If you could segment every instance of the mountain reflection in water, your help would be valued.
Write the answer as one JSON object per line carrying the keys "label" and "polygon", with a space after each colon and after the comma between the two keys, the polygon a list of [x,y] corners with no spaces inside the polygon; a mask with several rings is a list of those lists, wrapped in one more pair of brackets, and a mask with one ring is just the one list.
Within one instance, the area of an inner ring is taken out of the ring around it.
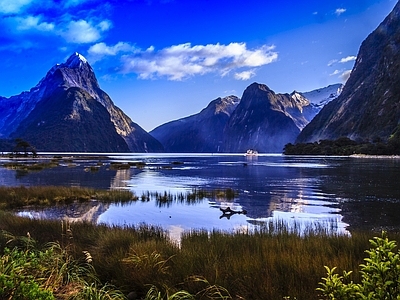
{"label": "mountain reflection in water", "polygon": [[[315,222],[321,222],[337,228],[339,232],[344,232],[347,225],[358,227],[367,225],[368,229],[397,226],[395,219],[391,222],[373,216],[377,203],[381,203],[379,214],[383,215],[399,210],[400,194],[397,183],[400,173],[400,159],[365,159],[349,157],[310,157],[271,155],[261,155],[249,157],[242,155],[180,154],[108,154],[107,158],[100,161],[92,159],[73,161],[73,165],[61,164],[57,167],[42,170],[38,172],[25,172],[22,176],[15,170],[0,168],[0,184],[9,186],[28,185],[60,185],[90,187],[105,189],[130,189],[140,198],[151,193],[166,193],[171,196],[167,202],[160,202],[153,196],[145,201],[138,201],[126,204],[104,204],[97,202],[78,204],[71,206],[22,211],[20,214],[41,218],[64,218],[120,225],[136,225],[143,222],[160,226],[174,232],[192,229],[215,229],[230,230],[247,229],[264,224],[272,220],[279,220],[309,224]],[[193,189],[222,190],[230,188],[238,193],[234,200],[218,196],[191,202],[182,200],[177,196],[189,194]],[[140,168],[133,166],[128,169],[116,170],[111,167],[110,162],[129,163],[144,162]],[[228,207],[237,212],[246,212],[246,214],[234,214],[228,218],[223,216],[221,210]],[[386,206],[390,211],[384,211]]]}

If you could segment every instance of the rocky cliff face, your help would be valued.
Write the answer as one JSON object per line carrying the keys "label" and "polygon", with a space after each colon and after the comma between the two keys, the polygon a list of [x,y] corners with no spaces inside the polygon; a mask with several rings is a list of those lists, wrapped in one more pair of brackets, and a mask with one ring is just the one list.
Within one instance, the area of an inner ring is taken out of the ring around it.
{"label": "rocky cliff face", "polygon": [[215,99],[204,109],[200,113],[184,118],[164,124],[154,129],[150,134],[162,143],[166,152],[219,152],[222,150],[223,132],[224,128],[230,117],[240,100],[237,96],[230,96],[228,97]]}
{"label": "rocky cliff face", "polygon": [[326,105],[311,123],[307,125],[298,137],[297,142],[317,141],[323,139],[335,139],[345,135],[351,139],[370,140],[378,137],[386,141],[397,127],[400,121],[400,1],[393,10],[374,32],[372,32],[362,44],[360,48],[354,68],[340,96],[335,100]]}
{"label": "rocky cliff face", "polygon": [[158,152],[163,150],[162,145],[135,123],[118,108],[113,103],[109,96],[100,88],[92,68],[82,55],[75,53],[65,63],[55,65],[37,85],[29,91],[13,97],[0,99],[0,133],[1,137],[23,138],[35,145],[38,150],[55,151],[133,152]]}
{"label": "rocky cliff face", "polygon": [[244,92],[241,101],[231,116],[224,130],[224,143],[223,151],[228,152],[244,152],[248,149],[254,149],[260,152],[281,152],[285,144],[294,141],[302,128],[309,122],[308,118],[313,116],[311,109],[313,109],[308,100],[303,97],[299,97],[294,94],[276,94],[265,85],[256,83],[252,83]]}

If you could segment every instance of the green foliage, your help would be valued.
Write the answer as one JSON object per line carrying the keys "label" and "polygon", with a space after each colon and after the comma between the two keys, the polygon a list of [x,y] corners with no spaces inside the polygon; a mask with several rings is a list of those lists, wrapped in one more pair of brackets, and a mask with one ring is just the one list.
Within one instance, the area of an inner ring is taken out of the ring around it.
{"label": "green foliage", "polygon": [[24,250],[15,249],[11,250],[6,247],[4,255],[0,259],[0,299],[18,299],[37,300],[35,299],[48,300],[55,299],[51,290],[48,290],[44,282],[44,278],[41,277],[43,269],[42,264],[46,264],[46,261],[49,257],[50,252],[39,252],[31,250],[22,251]]}
{"label": "green foliage", "polygon": [[72,244],[68,244],[64,248],[58,243],[50,243],[42,249],[37,248],[35,241],[29,237],[15,237],[3,231],[2,235],[9,238],[8,245],[18,245],[11,249],[7,247],[3,249],[3,254],[0,258],[0,299],[48,300],[57,299],[86,300],[86,299],[97,300],[126,299],[121,291],[115,289],[111,286],[107,284],[101,285],[91,264],[92,258],[88,251],[84,251],[84,258],[80,259],[76,259],[72,257],[71,252]]}
{"label": "green foliage", "polygon": [[[152,296],[167,299],[177,293],[174,297],[183,296],[184,291],[198,299],[231,299],[263,299],[318,299],[318,292],[314,290],[325,273],[322,265],[337,266],[339,270],[355,270],[351,275],[353,282],[361,282],[362,277],[357,267],[364,262],[365,250],[369,248],[369,239],[373,237],[371,232],[352,232],[351,236],[330,233],[326,226],[312,226],[304,231],[283,222],[271,223],[256,231],[221,232],[193,231],[184,233],[179,245],[169,239],[165,232],[160,228],[142,224],[135,227],[117,227],[80,222],[60,225],[60,220],[35,220],[19,217],[0,211],[0,228],[21,236],[9,243],[10,237],[0,234],[0,258],[5,248],[34,249],[41,252],[52,251],[53,255],[47,259],[40,275],[33,277],[41,289],[43,282],[37,278],[46,278],[47,285],[58,300],[77,299],[85,299],[83,295],[93,295],[86,299],[109,299],[107,295],[120,291],[127,295],[131,293],[136,294],[138,299],[144,299],[152,286]],[[37,239],[37,243],[25,235],[28,231]],[[400,237],[392,232],[392,237],[400,242]],[[49,243],[57,240],[61,243]]]}
{"label": "green foliage", "polygon": [[366,141],[357,142],[345,137],[341,137],[335,140],[320,140],[319,142],[309,143],[286,144],[283,152],[287,155],[350,155],[354,154],[377,155],[393,155],[400,154],[400,139],[398,138],[399,134],[395,133],[385,144],[380,138],[375,138],[372,142]]}
{"label": "green foliage", "polygon": [[336,273],[336,267],[332,268],[325,267],[327,271],[327,277],[323,278],[321,285],[317,290],[322,292],[324,299],[335,299],[339,300],[356,299],[379,299],[383,300],[400,299],[400,251],[394,252],[395,248],[397,247],[396,242],[388,240],[384,232],[381,237],[376,237],[370,241],[372,248],[366,251],[368,257],[364,259],[365,263],[360,265],[361,283],[355,283],[350,280],[351,271],[349,272],[344,271],[342,276]]}

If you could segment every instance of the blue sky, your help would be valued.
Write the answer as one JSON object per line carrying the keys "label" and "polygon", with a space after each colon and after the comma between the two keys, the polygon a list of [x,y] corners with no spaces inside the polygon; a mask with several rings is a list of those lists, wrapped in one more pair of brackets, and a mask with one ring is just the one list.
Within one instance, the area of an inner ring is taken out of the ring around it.
{"label": "blue sky", "polygon": [[168,121],[197,113],[213,99],[230,95],[241,96],[245,88],[253,82],[265,83],[276,92],[308,91],[335,83],[344,82],[353,66],[360,44],[383,20],[396,4],[395,0],[313,0],[307,1],[231,0],[15,0],[0,0],[0,55],[1,59],[0,86],[0,95],[6,97],[18,94],[35,86],[54,64],[64,62],[75,50],[85,56],[95,71],[101,87],[109,94],[115,103],[137,123],[148,131]]}

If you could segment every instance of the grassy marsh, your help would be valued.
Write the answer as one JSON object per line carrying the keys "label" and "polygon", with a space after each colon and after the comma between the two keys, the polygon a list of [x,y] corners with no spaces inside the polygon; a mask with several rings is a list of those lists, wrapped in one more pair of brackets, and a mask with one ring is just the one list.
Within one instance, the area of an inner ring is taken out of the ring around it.
{"label": "grassy marsh", "polygon": [[71,203],[75,201],[85,202],[83,201],[97,200],[107,202],[125,202],[135,200],[137,199],[132,192],[125,190],[98,190],[90,188],[54,186],[37,186],[27,187],[23,186],[17,187],[4,187],[0,187],[0,209],[10,209],[33,205],[38,206],[47,206],[51,205]]}
{"label": "grassy marsh", "polygon": [[[254,232],[245,232],[227,233],[219,231],[208,232],[200,230],[186,232],[182,237],[180,246],[170,240],[165,232],[161,228],[144,225],[123,228],[85,223],[70,224],[53,220],[35,220],[14,216],[8,213],[0,212],[0,229],[21,236],[26,236],[27,232],[42,245],[49,242],[59,242],[62,247],[69,245],[73,259],[81,260],[86,250],[90,253],[93,266],[100,281],[104,284],[112,284],[126,295],[133,291],[140,297],[144,298],[151,286],[162,294],[167,293],[171,294],[183,290],[197,296],[193,299],[209,299],[198,294],[205,288],[204,282],[214,287],[222,287],[230,296],[213,299],[282,299],[286,297],[301,299],[318,299],[317,287],[325,273],[324,265],[337,266],[339,270],[356,270],[365,256],[364,250],[368,248],[372,233],[353,232],[351,236],[333,234],[319,226],[311,227],[302,234],[282,223],[272,223]],[[6,238],[0,234],[0,250],[6,246]],[[352,279],[357,282],[360,278],[360,273],[354,272]],[[390,238],[399,241],[400,235],[392,233]]]}
{"label": "grassy marsh", "polygon": [[194,189],[186,193],[172,194],[168,192],[161,193],[148,191],[143,193],[140,198],[132,192],[128,190],[119,189],[113,190],[102,190],[90,188],[78,187],[52,186],[35,186],[27,187],[23,186],[15,187],[3,187],[0,187],[0,209],[11,209],[20,208],[26,206],[48,206],[58,204],[68,204],[76,201],[81,202],[96,200],[106,202],[122,203],[127,202],[140,200],[145,201],[155,200],[158,206],[167,205],[175,201],[188,204],[195,203],[202,201],[207,198],[217,198],[232,199],[238,194],[231,189],[219,190],[210,190]]}

